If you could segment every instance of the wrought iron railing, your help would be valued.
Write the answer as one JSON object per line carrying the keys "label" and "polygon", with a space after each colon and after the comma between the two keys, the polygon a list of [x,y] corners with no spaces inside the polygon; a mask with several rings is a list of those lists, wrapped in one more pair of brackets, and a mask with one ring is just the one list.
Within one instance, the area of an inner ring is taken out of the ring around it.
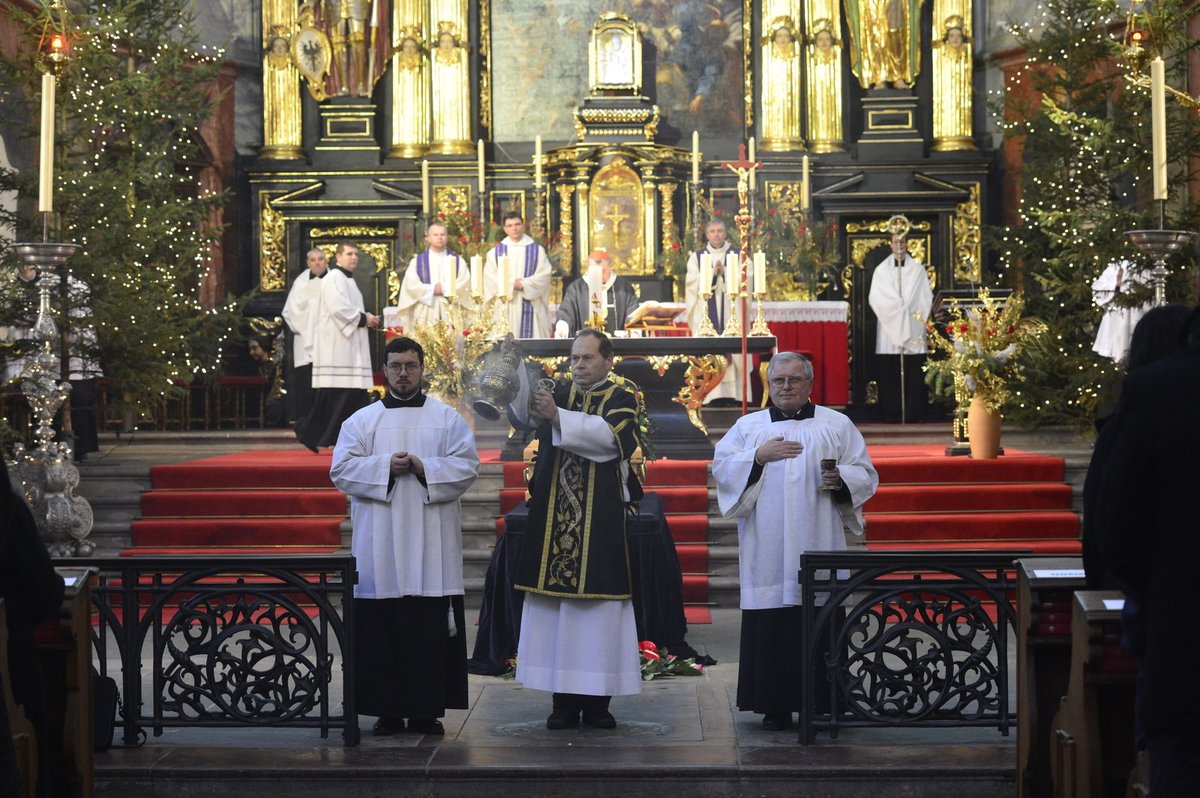
{"label": "wrought iron railing", "polygon": [[346,746],[356,745],[360,736],[354,702],[352,623],[354,560],[350,555],[278,555],[96,557],[55,560],[57,565],[94,567],[100,570],[94,601],[93,642],[99,671],[107,673],[111,643],[120,661],[123,742],[134,746],[147,728],[159,736],[165,727],[245,727],[278,726],[318,728],[323,738],[340,727]]}
{"label": "wrought iron railing", "polygon": [[836,738],[839,728],[855,726],[925,727],[936,726],[994,726],[1005,736],[1016,721],[1010,701],[1008,648],[1015,625],[1015,560],[1026,553],[1016,551],[927,553],[815,552],[802,555],[801,568],[803,664],[802,697],[813,697],[819,679],[829,679],[828,705],[802,699],[799,742],[810,745],[820,729]]}

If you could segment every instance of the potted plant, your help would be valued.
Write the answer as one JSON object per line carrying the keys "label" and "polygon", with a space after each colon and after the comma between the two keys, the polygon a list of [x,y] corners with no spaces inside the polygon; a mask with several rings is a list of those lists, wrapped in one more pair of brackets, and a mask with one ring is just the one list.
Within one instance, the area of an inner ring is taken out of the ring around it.
{"label": "potted plant", "polygon": [[965,306],[951,299],[944,325],[927,322],[931,358],[925,363],[926,381],[937,393],[954,397],[958,405],[956,412],[960,417],[965,410],[972,457],[983,459],[996,457],[999,449],[1001,410],[1012,394],[1011,386],[1021,373],[1022,362],[1041,353],[1048,328],[1042,321],[1023,317],[1024,298],[1018,293],[1004,301],[993,298],[987,288],[981,288],[974,300]]}

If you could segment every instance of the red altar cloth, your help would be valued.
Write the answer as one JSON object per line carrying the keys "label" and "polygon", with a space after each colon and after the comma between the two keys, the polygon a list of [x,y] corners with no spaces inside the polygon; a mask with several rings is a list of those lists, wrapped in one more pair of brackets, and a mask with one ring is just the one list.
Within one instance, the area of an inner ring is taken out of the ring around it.
{"label": "red altar cloth", "polygon": [[796,302],[763,302],[763,313],[770,329],[778,340],[777,351],[796,351],[811,354],[814,366],[813,401],[821,405],[844,406],[848,403],[849,393],[848,320],[849,303],[841,301]]}

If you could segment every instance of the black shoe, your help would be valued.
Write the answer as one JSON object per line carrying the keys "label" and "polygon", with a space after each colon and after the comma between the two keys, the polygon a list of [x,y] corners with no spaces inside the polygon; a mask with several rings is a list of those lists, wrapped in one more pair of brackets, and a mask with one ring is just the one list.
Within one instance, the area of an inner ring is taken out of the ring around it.
{"label": "black shoe", "polygon": [[444,735],[445,732],[443,724],[438,719],[422,718],[412,718],[408,720],[407,729],[411,732],[429,735]]}
{"label": "black shoe", "polygon": [[379,717],[372,728],[372,734],[376,736],[389,736],[405,730],[405,722],[403,718]]}
{"label": "black shoe", "polygon": [[791,713],[781,713],[777,714],[767,714],[763,717],[762,724],[763,729],[769,731],[779,731],[791,729],[793,725]]}
{"label": "black shoe", "polygon": [[561,709],[555,709],[548,717],[546,723],[546,728],[552,730],[561,730],[576,727],[579,723],[579,710],[569,711]]}
{"label": "black shoe", "polygon": [[615,717],[607,710],[591,711],[585,709],[582,715],[582,721],[584,724],[597,729],[614,729],[617,725]]}

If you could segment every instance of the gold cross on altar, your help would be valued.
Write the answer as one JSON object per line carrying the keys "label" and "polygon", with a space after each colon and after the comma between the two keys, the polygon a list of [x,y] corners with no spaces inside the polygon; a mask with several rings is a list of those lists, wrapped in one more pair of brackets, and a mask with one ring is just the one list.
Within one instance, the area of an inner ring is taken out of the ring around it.
{"label": "gold cross on altar", "polygon": [[614,247],[619,249],[620,245],[620,223],[629,218],[629,214],[621,214],[619,208],[615,203],[610,206],[608,214],[601,217],[610,221],[613,234],[613,243]]}

